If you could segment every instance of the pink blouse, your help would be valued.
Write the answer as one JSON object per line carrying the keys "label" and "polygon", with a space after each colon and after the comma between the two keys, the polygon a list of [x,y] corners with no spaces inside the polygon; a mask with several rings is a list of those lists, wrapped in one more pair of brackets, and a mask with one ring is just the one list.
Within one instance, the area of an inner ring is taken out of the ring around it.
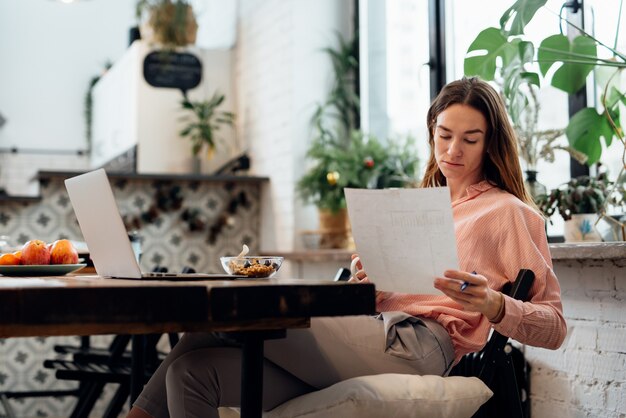
{"label": "pink blouse", "polygon": [[523,302],[505,296],[505,315],[500,323],[492,324],[480,313],[467,311],[447,296],[408,294],[380,292],[377,297],[377,308],[378,312],[393,311],[402,311],[414,316],[433,318],[445,327],[451,336],[455,351],[456,361],[469,352],[479,351],[485,344],[491,327],[503,334],[525,344],[553,349],[561,346],[566,334],[566,324],[563,317],[559,283],[554,273],[545,231],[545,222],[542,216],[514,196],[484,181],[467,188],[467,196],[452,202],[460,270],[468,272],[474,271],[486,277],[491,288],[500,290],[506,282],[514,282],[520,269],[531,269],[535,275],[535,280],[530,290],[530,302]]}

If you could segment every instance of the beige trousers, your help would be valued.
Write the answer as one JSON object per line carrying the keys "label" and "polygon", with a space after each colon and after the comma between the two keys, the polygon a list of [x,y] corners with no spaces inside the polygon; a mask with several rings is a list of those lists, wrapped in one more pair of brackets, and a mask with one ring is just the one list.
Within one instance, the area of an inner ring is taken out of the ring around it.
{"label": "beige trousers", "polygon": [[[385,313],[379,318],[364,316],[313,318],[309,329],[287,330],[287,338],[266,341],[263,383],[263,410],[269,410],[294,397],[320,389],[352,377],[384,373],[428,374],[445,375],[454,360],[454,352],[449,336],[443,327],[434,321],[417,319],[401,313]],[[217,408],[221,406],[240,406],[241,350],[236,343],[223,334],[190,333],[185,335],[163,362],[134,404],[155,418],[218,417]]]}

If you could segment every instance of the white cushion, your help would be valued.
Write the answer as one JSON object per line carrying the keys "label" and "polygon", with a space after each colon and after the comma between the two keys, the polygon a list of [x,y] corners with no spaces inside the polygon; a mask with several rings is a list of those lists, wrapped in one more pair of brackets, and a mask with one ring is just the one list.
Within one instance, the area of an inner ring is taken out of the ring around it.
{"label": "white cushion", "polygon": [[456,418],[471,417],[494,393],[477,377],[443,377],[430,375],[424,376],[401,374],[382,374],[354,378],[343,381],[326,388],[290,400],[270,411],[263,414],[263,418],[295,418],[299,417],[314,418],[330,417],[353,418],[394,418],[405,418],[420,417],[437,418],[452,417]]}

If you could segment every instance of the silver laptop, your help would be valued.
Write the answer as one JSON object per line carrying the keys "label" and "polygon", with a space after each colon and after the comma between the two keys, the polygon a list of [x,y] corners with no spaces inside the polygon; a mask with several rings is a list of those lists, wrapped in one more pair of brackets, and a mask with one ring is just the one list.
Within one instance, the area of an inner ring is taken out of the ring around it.
{"label": "silver laptop", "polygon": [[140,279],[144,278],[178,280],[203,280],[214,279],[219,280],[236,278],[236,276],[224,274],[189,273],[142,273],[133,250],[115,200],[108,178],[104,169],[99,169],[72,178],[66,179],[65,184],[77,219],[96,271],[101,277]]}

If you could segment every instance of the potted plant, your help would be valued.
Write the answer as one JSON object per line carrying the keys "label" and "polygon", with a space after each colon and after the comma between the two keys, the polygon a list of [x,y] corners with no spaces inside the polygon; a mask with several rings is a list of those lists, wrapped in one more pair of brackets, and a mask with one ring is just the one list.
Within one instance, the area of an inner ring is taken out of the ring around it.
{"label": "potted plant", "polygon": [[[559,16],[559,23],[564,22],[582,33],[571,41],[561,33],[544,38],[537,47],[525,36],[524,30],[539,9],[545,5],[548,0],[518,0],[502,14],[499,28],[491,27],[480,32],[469,48],[464,64],[466,75],[477,75],[486,80],[493,80],[499,75],[509,112],[514,124],[521,127],[524,122],[521,116],[525,110],[531,108],[536,98],[535,92],[549,82],[552,86],[569,94],[573,94],[580,90],[591,71],[596,70],[596,80],[602,91],[600,109],[589,107],[583,109],[573,116],[565,130],[568,144],[560,147],[574,153],[574,157],[590,165],[599,161],[603,150],[602,137],[608,147],[615,137],[626,147],[623,130],[620,125],[619,114],[620,103],[626,104],[626,87],[619,84],[620,74],[626,67],[626,54],[601,42],[588,33]],[[598,48],[611,52],[612,58],[598,57]],[[529,141],[529,135],[520,135],[521,144]],[[558,67],[550,79],[545,77],[554,67]],[[523,127],[522,131],[535,132]],[[623,167],[626,167],[626,161],[623,156]],[[532,165],[532,156],[527,161]]]}
{"label": "potted plant", "polygon": [[549,129],[541,130],[537,127],[541,107],[538,98],[538,87],[530,83],[520,87],[514,91],[505,88],[501,89],[503,98],[508,112],[511,117],[513,126],[516,133],[519,156],[524,161],[526,177],[525,182],[526,187],[536,203],[539,197],[547,192],[546,187],[537,180],[537,164],[541,160],[552,163],[555,159],[555,151],[560,150],[568,152],[571,156],[581,163],[585,163],[587,159],[586,155],[563,142],[565,129]]}
{"label": "potted plant", "polygon": [[544,214],[549,217],[557,211],[565,221],[564,232],[565,242],[592,241],[602,241],[601,237],[595,227],[598,221],[598,213],[607,200],[609,193],[609,183],[604,176],[592,177],[586,175],[575,178],[553,190],[547,195],[542,196],[537,204]]}
{"label": "potted plant", "polygon": [[296,185],[297,192],[304,201],[315,204],[318,209],[320,232],[321,230],[320,246],[328,248],[342,248],[349,245],[350,229],[342,191],[337,184],[342,174],[333,167],[336,152],[349,146],[352,134],[358,128],[360,102],[356,89],[356,83],[358,68],[358,44],[357,37],[347,42],[339,33],[337,37],[338,45],[336,49],[328,47],[323,50],[330,58],[333,70],[333,84],[324,102],[318,105],[312,119],[312,123],[316,132],[307,153],[313,164]]}
{"label": "potted plant", "polygon": [[138,0],[136,4],[136,17],[140,25],[140,31],[142,39],[146,40],[150,43],[157,43],[169,48],[194,44],[196,39],[198,25],[191,5],[188,0]]}
{"label": "potted plant", "polygon": [[405,140],[389,140],[384,144],[373,136],[364,134],[360,131],[353,131],[350,143],[345,147],[333,142],[326,143],[316,139],[306,155],[315,163],[298,182],[297,189],[300,196],[303,200],[331,213],[336,213],[346,208],[343,188],[380,188],[413,186],[417,184],[418,159],[416,155],[414,139],[410,137]]}
{"label": "potted plant", "polygon": [[334,82],[325,102],[318,106],[312,120],[315,132],[307,153],[311,165],[296,185],[297,194],[305,202],[314,204],[318,209],[320,229],[320,247],[325,248],[344,248],[350,244],[350,230],[343,191],[344,187],[365,188],[399,187],[416,183],[417,159],[412,138],[403,141],[397,140],[384,143],[372,136],[366,134],[358,129],[359,111],[360,106],[355,87],[356,72],[358,68],[357,53],[358,43],[356,39],[346,41],[338,35],[338,49],[328,48],[324,50],[331,59],[334,75]]}
{"label": "potted plant", "polygon": [[314,164],[297,183],[297,193],[304,202],[312,203],[318,208],[320,224],[321,239],[320,246],[324,248],[342,248],[348,245],[350,237],[350,229],[347,217],[344,188],[381,188],[417,186],[418,159],[413,138],[409,137],[404,140],[387,140],[385,145],[375,137],[356,130],[351,134],[351,141],[345,146],[329,139],[326,141],[319,137],[314,140],[307,154]]}
{"label": "potted plant", "polygon": [[225,99],[224,95],[217,92],[208,100],[202,101],[192,101],[186,98],[181,102],[182,106],[188,113],[180,119],[187,124],[180,132],[180,136],[184,138],[188,137],[191,141],[192,146],[191,149],[194,160],[194,172],[200,172],[200,162],[199,155],[204,148],[208,159],[213,157],[219,138],[216,133],[224,125],[233,126],[235,116],[232,112],[219,110],[218,109]]}

